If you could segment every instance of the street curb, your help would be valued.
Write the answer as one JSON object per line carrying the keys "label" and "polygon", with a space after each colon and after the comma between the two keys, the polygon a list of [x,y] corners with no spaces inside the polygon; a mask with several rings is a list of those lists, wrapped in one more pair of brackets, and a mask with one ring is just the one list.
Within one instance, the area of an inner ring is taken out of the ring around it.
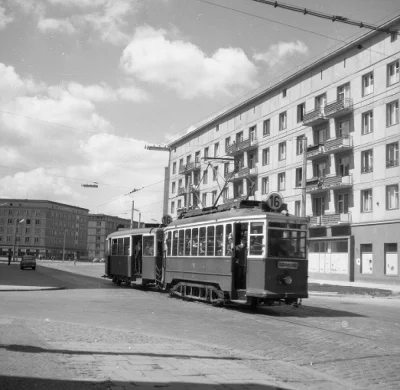
{"label": "street curb", "polygon": [[31,286],[6,286],[2,285],[4,286],[0,286],[0,292],[21,291],[25,292],[34,291],[47,291],[62,290],[67,288],[65,286],[59,287],[51,287]]}

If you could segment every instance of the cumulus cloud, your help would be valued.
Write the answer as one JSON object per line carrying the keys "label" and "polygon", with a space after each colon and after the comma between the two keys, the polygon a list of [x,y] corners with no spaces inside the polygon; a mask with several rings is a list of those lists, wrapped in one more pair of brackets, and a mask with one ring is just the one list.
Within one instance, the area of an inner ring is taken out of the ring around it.
{"label": "cumulus cloud", "polygon": [[264,62],[270,67],[274,67],[275,66],[283,63],[291,57],[297,55],[306,55],[308,52],[308,48],[304,42],[298,40],[295,42],[278,42],[280,43],[270,45],[267,51],[263,53],[256,53],[253,57],[254,60]]}
{"label": "cumulus cloud", "polygon": [[175,91],[184,98],[192,98],[199,95],[212,96],[219,94],[232,95],[242,90],[257,87],[256,77],[257,69],[240,48],[221,48],[209,56],[194,44],[180,40],[169,40],[166,31],[161,29],[157,30],[146,25],[137,29],[132,40],[124,50],[120,61],[122,69],[128,74],[134,76],[139,80],[165,86]]}
{"label": "cumulus cloud", "polygon": [[5,28],[7,25],[13,21],[13,17],[9,15],[6,15],[6,11],[4,7],[0,6],[0,30]]}
{"label": "cumulus cloud", "polygon": [[41,18],[38,23],[38,28],[43,32],[52,32],[56,31],[63,32],[70,34],[74,33],[76,30],[72,22],[67,19]]}

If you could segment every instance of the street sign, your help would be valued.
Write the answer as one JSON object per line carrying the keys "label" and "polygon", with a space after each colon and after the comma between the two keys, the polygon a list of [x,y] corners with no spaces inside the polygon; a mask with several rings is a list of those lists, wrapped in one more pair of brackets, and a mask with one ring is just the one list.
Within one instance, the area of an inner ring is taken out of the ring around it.
{"label": "street sign", "polygon": [[164,215],[162,218],[162,224],[167,225],[169,225],[172,221],[172,217],[169,215]]}
{"label": "street sign", "polygon": [[283,201],[282,197],[279,193],[275,192],[273,192],[269,194],[267,199],[267,203],[270,208],[274,210],[278,210],[281,208]]}

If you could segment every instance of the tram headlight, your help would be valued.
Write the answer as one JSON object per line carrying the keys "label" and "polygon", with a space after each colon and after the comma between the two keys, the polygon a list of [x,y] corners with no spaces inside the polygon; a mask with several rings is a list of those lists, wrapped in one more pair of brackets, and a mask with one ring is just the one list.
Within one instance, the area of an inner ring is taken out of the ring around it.
{"label": "tram headlight", "polygon": [[292,282],[293,281],[291,276],[285,276],[284,278],[283,276],[283,281],[286,285],[290,285]]}

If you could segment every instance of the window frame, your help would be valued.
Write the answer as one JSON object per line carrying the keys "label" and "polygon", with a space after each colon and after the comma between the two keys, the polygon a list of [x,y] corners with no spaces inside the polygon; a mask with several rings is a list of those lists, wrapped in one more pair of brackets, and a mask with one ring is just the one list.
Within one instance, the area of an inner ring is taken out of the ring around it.
{"label": "window frame", "polygon": [[[281,172],[277,174],[278,184],[278,191],[282,191],[286,190],[286,172]],[[283,180],[280,179],[283,178]]]}
{"label": "window frame", "polygon": [[305,109],[305,104],[304,102],[297,105],[297,123],[300,123],[304,121]]}
{"label": "window frame", "polygon": [[[373,195],[372,188],[368,188],[370,189],[365,189],[360,191],[361,199],[360,205],[361,207],[361,213],[371,213],[373,210]],[[369,203],[368,207],[364,207],[366,206],[365,200],[366,201]]]}
{"label": "window frame", "polygon": [[[278,144],[278,161],[282,161],[286,160],[287,154],[287,148],[286,141],[284,141]],[[281,149],[282,147],[282,151]]]}
{"label": "window frame", "polygon": [[[372,71],[367,73],[362,76],[362,96],[364,97],[370,95],[374,93],[374,72]],[[372,90],[369,92],[367,92],[368,87],[369,88]],[[368,80],[368,84],[366,83]]]}
{"label": "window frame", "polygon": [[261,194],[264,195],[268,194],[269,192],[269,176],[266,176],[261,178]]}
{"label": "window frame", "polygon": [[262,165],[265,166],[269,165],[270,161],[270,147],[269,147],[262,149]]}
{"label": "window frame", "polygon": [[[386,168],[390,168],[394,167],[399,166],[399,141],[388,144],[386,144]],[[390,154],[394,154],[393,159],[390,159]],[[390,151],[391,147],[393,147],[393,152]]]}
{"label": "window frame", "polygon": [[270,118],[263,120],[263,137],[265,137],[270,136],[270,132],[271,122]]}
{"label": "window frame", "polygon": [[[394,210],[399,209],[399,184],[396,183],[396,184],[387,185],[385,188],[386,198],[386,210]],[[395,205],[391,207],[389,207],[390,201],[389,202],[389,197],[390,193],[389,192],[392,187],[394,190]]]}
{"label": "window frame", "polygon": [[[400,60],[396,59],[398,60],[396,60],[392,62],[387,65],[387,86],[389,87],[399,82],[400,80]],[[390,71],[392,66],[394,66],[394,77],[395,79],[392,83],[390,79],[391,79]]]}
{"label": "window frame", "polygon": [[373,110],[369,110],[363,113],[362,114],[362,135],[364,135],[372,133],[374,129],[374,119]]}
{"label": "window frame", "polygon": [[361,151],[361,173],[369,173],[373,172],[373,149],[369,149],[367,150]]}
{"label": "window frame", "polygon": [[279,113],[279,131],[281,131],[287,129],[287,111],[286,111]]}
{"label": "window frame", "polygon": [[[399,124],[399,100],[395,100],[386,104],[386,127],[390,127]],[[392,122],[392,114],[391,107],[395,108],[393,110],[394,118],[394,122]]]}

